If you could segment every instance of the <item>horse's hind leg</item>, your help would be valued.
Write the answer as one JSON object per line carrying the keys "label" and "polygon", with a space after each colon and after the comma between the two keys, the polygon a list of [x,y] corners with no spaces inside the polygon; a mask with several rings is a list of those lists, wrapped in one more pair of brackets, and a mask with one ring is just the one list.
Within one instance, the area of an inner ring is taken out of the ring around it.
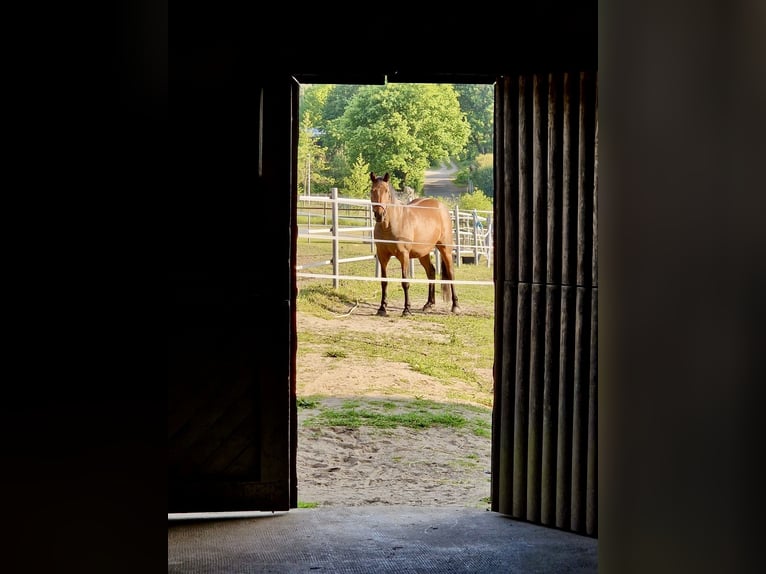
{"label": "horse's hind leg", "polygon": [[[454,265],[451,254],[445,248],[439,252],[441,252],[441,275],[442,279],[446,279],[454,281],[455,277],[454,269]],[[455,285],[454,283],[442,283],[442,292],[444,300],[448,301],[451,295],[452,304],[451,313],[459,314],[461,310],[458,303],[458,298]]]}
{"label": "horse's hind leg", "polygon": [[423,308],[423,312],[430,309],[435,305],[435,285],[433,282],[436,276],[436,270],[431,260],[431,253],[419,258],[419,260],[424,269],[429,280],[428,289],[428,298],[426,303]]}

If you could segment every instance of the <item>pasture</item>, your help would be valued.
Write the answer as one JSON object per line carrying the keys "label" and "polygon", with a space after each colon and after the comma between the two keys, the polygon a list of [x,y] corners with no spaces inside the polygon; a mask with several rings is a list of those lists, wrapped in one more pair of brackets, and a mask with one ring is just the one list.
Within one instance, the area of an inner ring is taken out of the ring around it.
{"label": "pasture", "polygon": [[[298,361],[321,345],[322,353],[362,364],[378,359],[407,363],[413,372],[433,376],[444,384],[466,384],[476,389],[468,402],[491,405],[492,399],[491,369],[494,358],[494,286],[485,284],[458,284],[462,313],[456,316],[450,312],[450,303],[437,298],[435,309],[425,312],[420,309],[428,297],[428,283],[410,283],[410,296],[413,302],[413,313],[405,318],[400,315],[404,302],[404,295],[399,283],[389,283],[389,308],[399,311],[386,318],[375,315],[380,298],[380,280],[366,280],[375,277],[375,261],[364,260],[344,263],[341,273],[361,280],[341,279],[335,288],[332,279],[299,277],[297,313],[328,321],[342,319],[331,334],[327,332],[320,321],[301,321],[302,328],[299,332]],[[298,240],[297,262],[308,262],[325,259],[329,248],[329,241]],[[464,264],[456,269],[456,281],[493,281],[493,266]],[[339,248],[341,256],[351,258],[370,253],[370,246],[363,243],[340,243]],[[344,323],[350,326],[363,321],[370,324],[371,333],[361,334],[359,329],[344,329]],[[414,279],[425,279],[425,270],[416,263]],[[398,265],[395,260],[390,266],[395,269]]]}

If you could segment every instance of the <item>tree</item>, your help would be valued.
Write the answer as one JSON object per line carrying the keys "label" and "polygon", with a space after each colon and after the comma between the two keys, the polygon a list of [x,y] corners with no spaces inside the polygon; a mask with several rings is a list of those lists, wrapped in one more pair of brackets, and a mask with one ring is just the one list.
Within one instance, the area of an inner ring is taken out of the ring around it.
{"label": "tree", "polygon": [[460,209],[466,210],[493,211],[493,202],[492,198],[488,197],[479,189],[475,189],[473,192],[461,194],[458,203]]}
{"label": "tree", "polygon": [[368,163],[364,161],[360,154],[352,165],[350,175],[344,178],[342,190],[344,197],[361,198],[368,198],[370,193],[370,167]]}
{"label": "tree", "polygon": [[471,178],[476,188],[482,191],[490,198],[494,198],[494,155],[491,153],[478,155],[475,159],[476,166],[471,173]]}
{"label": "tree", "polygon": [[466,159],[472,159],[479,155],[493,152],[494,130],[494,86],[484,84],[456,84],[455,88],[461,109],[465,114],[471,129],[470,135],[465,154]]}
{"label": "tree", "polygon": [[303,121],[308,113],[311,125],[316,131],[322,131],[324,111],[329,94],[332,91],[333,85],[319,84],[317,85],[311,85],[301,86],[301,93],[299,107],[299,114]]}
{"label": "tree", "polygon": [[310,112],[305,112],[303,118],[299,135],[298,150],[298,177],[297,186],[299,194],[327,194],[333,181],[325,175],[326,167],[325,150],[319,144],[312,125]]}
{"label": "tree", "polygon": [[442,84],[389,84],[382,86],[361,86],[350,102],[337,126],[339,138],[345,142],[349,157],[361,157],[372,166],[372,171],[391,174],[394,184],[408,185],[421,192],[426,170],[432,163],[444,161],[461,154],[468,140],[470,127],[460,107],[457,95],[452,85]]}

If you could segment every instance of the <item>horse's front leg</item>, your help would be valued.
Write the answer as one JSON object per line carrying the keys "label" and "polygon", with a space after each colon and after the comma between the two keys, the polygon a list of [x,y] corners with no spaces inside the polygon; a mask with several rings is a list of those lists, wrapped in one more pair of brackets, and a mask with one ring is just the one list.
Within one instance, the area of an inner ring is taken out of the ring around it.
{"label": "horse's front leg", "polygon": [[[403,281],[402,283],[402,287],[404,295],[404,307],[402,316],[406,316],[411,315],[409,292],[409,282]],[[398,257],[401,264],[402,272],[402,279],[405,280],[409,278],[409,255],[406,253]]]}
{"label": "horse's front leg", "polygon": [[381,272],[381,297],[380,306],[376,315],[384,317],[388,315],[386,310],[387,306],[387,290],[388,282],[385,280],[387,276],[387,268],[388,260],[384,260],[379,257],[380,266]]}

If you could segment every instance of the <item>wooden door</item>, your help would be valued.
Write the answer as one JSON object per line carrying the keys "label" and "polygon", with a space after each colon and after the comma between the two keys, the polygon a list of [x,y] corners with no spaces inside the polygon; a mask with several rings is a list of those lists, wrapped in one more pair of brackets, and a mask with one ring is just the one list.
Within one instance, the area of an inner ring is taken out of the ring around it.
{"label": "wooden door", "polygon": [[180,181],[186,183],[168,192],[171,198],[166,216],[169,249],[167,253],[168,451],[168,512],[255,510],[286,510],[297,506],[295,430],[297,426],[295,411],[295,276],[289,261],[296,242],[291,226],[294,209],[294,138],[296,131],[297,84],[289,78],[249,83],[245,78],[224,89],[217,84],[206,90],[182,93],[174,105],[178,117],[188,118],[188,123],[179,122],[181,149],[173,150]]}
{"label": "wooden door", "polygon": [[597,312],[598,308],[597,159],[598,138],[596,72],[556,73],[501,77],[496,84],[496,318],[495,391],[493,428],[492,509],[514,517],[587,535],[597,536]]}

